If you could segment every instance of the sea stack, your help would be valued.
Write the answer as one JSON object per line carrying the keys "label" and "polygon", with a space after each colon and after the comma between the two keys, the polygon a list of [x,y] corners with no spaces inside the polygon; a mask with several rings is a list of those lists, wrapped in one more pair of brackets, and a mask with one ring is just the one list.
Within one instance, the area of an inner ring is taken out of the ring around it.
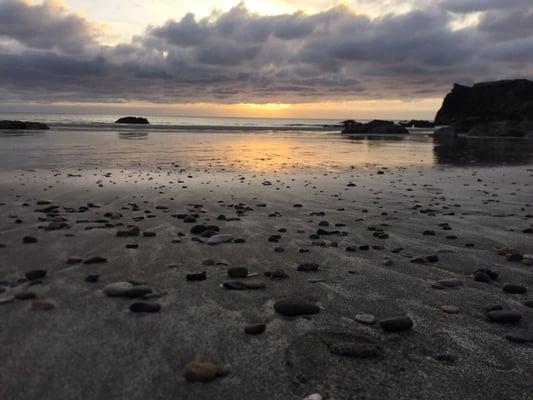
{"label": "sea stack", "polygon": [[123,117],[119,119],[114,123],[119,124],[140,124],[145,125],[149,124],[149,122],[146,118],[140,117],[135,117],[130,116],[126,117]]}

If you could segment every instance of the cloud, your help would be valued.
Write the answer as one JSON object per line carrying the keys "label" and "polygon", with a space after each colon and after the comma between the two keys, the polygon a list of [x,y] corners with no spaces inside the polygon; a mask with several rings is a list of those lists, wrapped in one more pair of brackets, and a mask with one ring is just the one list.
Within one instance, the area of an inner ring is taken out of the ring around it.
{"label": "cloud", "polygon": [[189,13],[178,21],[170,20],[159,26],[151,26],[129,43],[107,46],[99,42],[94,23],[72,13],[53,1],[34,6],[19,0],[4,0],[0,5],[0,89],[14,100],[49,101],[147,101],[157,103],[217,102],[222,103],[258,103],[393,98],[440,97],[456,81],[465,83],[510,76],[531,77],[532,7],[521,7],[521,0],[507,2],[507,7],[496,1],[471,1],[470,8],[490,7],[480,15],[479,24],[459,29],[452,28],[456,3],[451,0],[443,1],[437,6],[411,10],[402,14],[387,14],[373,18],[356,12],[343,5],[312,14],[298,13],[265,16],[252,13],[243,5],[199,19]]}
{"label": "cloud", "polygon": [[15,40],[26,46],[33,48],[50,50],[55,48],[63,50],[75,52],[88,45],[94,44],[96,36],[96,27],[83,18],[68,12],[65,6],[57,1],[46,0],[41,4],[32,5],[19,0],[1,0],[0,5],[0,38]]}
{"label": "cloud", "polygon": [[526,7],[531,6],[531,0],[441,0],[440,5],[442,8],[450,11],[460,13],[481,12],[491,10],[502,10],[511,8]]}

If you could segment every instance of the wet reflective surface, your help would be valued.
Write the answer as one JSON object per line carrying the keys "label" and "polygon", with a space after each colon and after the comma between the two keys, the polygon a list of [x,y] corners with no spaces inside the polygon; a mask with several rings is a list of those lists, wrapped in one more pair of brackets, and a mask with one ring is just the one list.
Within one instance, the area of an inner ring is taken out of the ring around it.
{"label": "wet reflective surface", "polygon": [[4,170],[24,168],[81,168],[104,167],[135,168],[177,165],[188,168],[219,170],[239,170],[252,172],[313,170],[320,171],[343,170],[357,165],[424,166],[470,166],[525,165],[533,164],[533,140],[525,138],[463,138],[438,140],[427,134],[416,134],[401,136],[350,136],[327,132],[183,132],[144,130],[137,129],[127,130],[74,129],[54,130],[39,132],[0,132],[0,168]]}

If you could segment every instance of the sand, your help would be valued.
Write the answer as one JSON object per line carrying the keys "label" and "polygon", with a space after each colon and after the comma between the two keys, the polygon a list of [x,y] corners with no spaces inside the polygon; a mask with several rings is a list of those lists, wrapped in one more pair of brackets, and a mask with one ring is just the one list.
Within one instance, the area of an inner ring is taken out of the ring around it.
{"label": "sand", "polygon": [[[0,263],[1,300],[22,292],[34,292],[38,301],[54,304],[51,310],[34,300],[16,300],[0,305],[0,399],[302,399],[315,392],[327,399],[528,399],[532,394],[533,344],[508,341],[506,334],[533,330],[533,309],[524,305],[533,291],[533,266],[526,264],[528,254],[532,254],[533,172],[528,142],[506,142],[506,148],[523,148],[515,159],[499,151],[488,164],[477,147],[446,163],[434,142],[426,137],[352,141],[327,134],[280,134],[264,138],[230,134],[193,140],[183,133],[163,137],[152,132],[142,140],[125,142],[109,132],[78,132],[52,131],[44,136],[3,138],[0,184]],[[154,292],[145,299],[107,297],[102,289],[111,282],[130,281],[147,285]],[[216,225],[220,232],[246,241],[212,246],[195,240],[190,228],[199,224]],[[289,298],[303,299],[319,306],[319,314],[285,317],[274,311],[274,302]],[[193,360],[215,363],[221,373],[208,383],[190,383],[184,376],[184,367]],[[368,325],[355,320],[358,314],[371,314],[378,320],[408,315],[414,326],[405,332],[388,333],[377,324]],[[237,281],[264,283],[263,290],[229,290],[220,286],[229,280],[227,268],[245,265],[252,276]],[[485,310],[491,304],[521,313],[519,324],[489,323]],[[47,214],[35,211],[56,205],[69,227],[45,232]],[[158,313],[132,313],[128,307],[135,302],[159,303]],[[472,273],[481,268],[497,271],[499,279],[484,283],[474,280]],[[497,252],[502,247],[514,248],[526,261],[509,261]],[[36,283],[18,280],[35,269],[46,269],[46,277]],[[66,263],[70,256],[86,260],[97,255],[108,260],[98,264]],[[264,322],[266,331],[255,336],[244,333],[246,325]],[[140,236],[116,237],[128,224],[140,227]],[[512,282],[526,288],[526,294],[504,293],[503,286]],[[362,343],[373,351],[339,356],[347,345],[360,349]],[[289,278],[274,281],[263,274],[282,268]],[[205,281],[186,281],[187,273],[206,271]],[[460,281],[461,286],[435,289],[435,281]],[[317,272],[298,272],[301,263],[318,263]],[[416,257],[437,256],[438,262],[412,263]],[[458,313],[443,312],[442,305],[458,306]],[[182,216],[197,214],[196,223],[185,223]],[[25,236],[36,237],[37,243],[22,244]],[[89,274],[98,274],[98,282],[85,282]],[[333,233],[310,237],[320,229]],[[122,213],[122,218],[111,217],[105,213]],[[127,249],[126,244],[139,244],[137,249]]]}

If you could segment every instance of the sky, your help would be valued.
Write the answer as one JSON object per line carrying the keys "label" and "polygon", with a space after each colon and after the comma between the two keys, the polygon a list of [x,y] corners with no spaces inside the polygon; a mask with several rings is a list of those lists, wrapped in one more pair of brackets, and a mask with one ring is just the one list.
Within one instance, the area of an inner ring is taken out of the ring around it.
{"label": "sky", "polygon": [[0,0],[0,112],[104,112],[152,115],[189,115],[308,118],[433,118],[445,95],[455,82],[466,84],[489,80],[533,77],[533,0],[299,0],[197,1],[161,0]]}

